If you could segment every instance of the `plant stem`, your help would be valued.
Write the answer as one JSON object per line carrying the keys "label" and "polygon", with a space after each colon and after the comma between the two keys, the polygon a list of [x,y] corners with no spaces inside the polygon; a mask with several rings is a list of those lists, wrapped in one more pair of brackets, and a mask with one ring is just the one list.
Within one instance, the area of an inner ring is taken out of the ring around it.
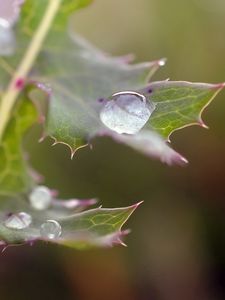
{"label": "plant stem", "polygon": [[10,118],[11,111],[15,103],[18,96],[22,89],[19,83],[23,86],[23,83],[26,79],[38,55],[44,40],[50,28],[55,16],[56,15],[62,0],[49,0],[49,3],[45,13],[40,24],[37,29],[31,41],[30,45],[29,45],[21,62],[12,78],[6,91],[3,95],[0,105],[0,140],[1,140],[5,129]]}

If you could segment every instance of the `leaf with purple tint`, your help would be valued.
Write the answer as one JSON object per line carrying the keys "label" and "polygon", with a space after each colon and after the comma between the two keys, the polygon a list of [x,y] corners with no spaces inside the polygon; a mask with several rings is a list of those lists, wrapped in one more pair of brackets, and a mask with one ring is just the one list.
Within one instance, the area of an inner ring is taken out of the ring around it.
{"label": "leaf with purple tint", "polygon": [[153,74],[159,67],[162,61],[158,61],[133,65],[122,63],[120,59],[108,56],[85,41],[80,37],[73,34],[72,37],[63,37],[62,41],[57,40],[52,46],[50,50],[45,50],[39,58],[38,63],[35,70],[41,74],[32,78],[36,81],[41,81],[47,83],[52,89],[49,105],[49,109],[47,123],[45,127],[45,134],[49,135],[55,139],[56,143],[62,143],[66,144],[70,147],[72,152],[88,143],[89,138],[105,127],[100,120],[99,113],[104,101],[116,91],[138,89],[143,88]]}
{"label": "leaf with purple tint", "polygon": [[[164,81],[147,84],[149,80],[149,69],[152,76],[163,61],[157,61],[146,64],[131,65],[124,63],[115,58],[106,55],[75,34],[70,33],[70,37],[64,36],[62,42],[55,40],[52,49],[46,49],[39,58],[36,70],[41,75],[34,77],[34,80],[47,82],[51,88],[50,106],[44,134],[54,138],[55,144],[62,143],[70,147],[72,154],[79,148],[88,144],[93,137],[103,131],[111,136],[114,129],[101,119],[101,113],[111,100],[113,94],[126,91],[135,92],[144,96],[149,107],[153,107],[148,120],[143,120],[143,131],[153,130],[166,140],[173,131],[194,124],[204,125],[201,118],[201,114],[203,110],[223,87],[223,84],[208,84]],[[141,130],[134,139],[134,143],[138,140],[142,146],[134,148],[146,154],[152,141],[147,139],[151,134],[143,136]],[[132,121],[132,114],[128,114],[128,118],[120,118],[127,128]],[[130,145],[131,138],[123,138],[118,136],[118,140],[122,140]],[[112,114],[116,114],[118,110],[112,108]],[[132,129],[125,132],[130,134]],[[150,150],[147,155],[152,155]],[[165,152],[168,147],[164,147]],[[115,115],[114,119],[119,118]]]}
{"label": "leaf with purple tint", "polygon": [[[135,135],[122,135],[116,134],[111,132],[110,135],[115,141],[127,145],[137,151],[138,151],[151,158],[159,159],[160,161],[169,165],[177,164],[178,165],[185,165],[188,161],[182,156],[167,145],[163,139],[155,132],[149,130],[145,130]],[[105,135],[103,132],[101,135]],[[107,132],[106,135],[109,135]]]}
{"label": "leaf with purple tint", "polygon": [[[13,106],[13,110],[5,110],[10,113],[9,119],[2,133],[2,138],[0,144],[0,198],[0,234],[1,244],[11,245],[43,240],[79,248],[94,246],[111,246],[115,244],[123,244],[122,239],[128,232],[121,229],[123,225],[139,204],[124,208],[110,209],[97,208],[83,212],[83,210],[96,203],[95,199],[80,200],[76,199],[64,200],[56,199],[54,195],[46,198],[41,194],[33,179],[22,150],[22,141],[26,130],[30,128],[36,121],[43,122],[47,116],[50,117],[56,100],[51,99],[48,112],[48,99],[50,94],[62,101],[62,108],[65,114],[70,112],[65,110],[65,103],[71,101],[69,95],[74,91],[68,87],[68,94],[64,94],[67,87],[64,83],[67,79],[66,67],[59,70],[58,63],[54,64],[55,55],[59,49],[58,60],[64,58],[66,46],[76,47],[74,53],[70,52],[70,58],[73,62],[72,69],[80,67],[80,75],[74,75],[81,89],[82,77],[84,76],[83,87],[87,89],[87,83],[92,79],[81,72],[87,70],[93,62],[92,76],[99,70],[101,74],[114,76],[114,85],[119,87],[122,75],[122,82],[127,81],[127,87],[138,83],[137,87],[143,87],[142,80],[147,74],[151,75],[159,66],[161,62],[142,64],[131,66],[124,61],[128,58],[112,58],[86,43],[80,37],[73,41],[62,30],[66,23],[69,13],[91,1],[87,0],[64,0],[55,2],[42,0],[27,0],[22,9],[22,17],[18,25],[18,45],[14,56],[4,53],[0,61],[0,78],[1,96],[3,100],[14,101],[14,92],[17,97],[20,91],[17,103]],[[30,38],[38,27],[43,17],[48,3],[58,3],[58,11],[46,41],[29,78],[17,77],[14,82],[14,73],[18,76],[16,70],[22,70],[18,66],[22,57],[22,67],[27,68],[26,48],[30,42]],[[89,99],[91,99],[95,90],[101,86],[101,80],[95,80]],[[35,80],[41,77],[46,77],[45,85]],[[47,68],[42,68],[46,58],[49,60]],[[12,77],[14,85],[8,85]],[[85,55],[92,55],[93,61]],[[27,99],[28,94],[33,102]],[[50,81],[53,73],[54,81]],[[44,198],[46,203],[40,203]],[[114,89],[110,83],[110,90]],[[69,79],[67,84],[72,85]],[[70,127],[67,116],[66,121]],[[39,73],[39,68],[44,71]],[[37,195],[33,194],[36,189]],[[85,120],[81,118],[81,123]],[[57,83],[55,87],[55,78]],[[97,105],[101,102],[97,101]]]}
{"label": "leaf with purple tint", "polygon": [[20,10],[21,5],[23,4],[24,0],[0,0],[0,19],[3,19],[7,21],[11,24],[14,24],[17,20],[19,16]]}
{"label": "leaf with purple tint", "polygon": [[[0,239],[5,245],[20,244],[43,240],[49,242],[56,243],[80,249],[92,247],[110,247],[116,244],[124,244],[122,240],[124,235],[128,234],[128,230],[122,230],[122,227],[140,203],[129,207],[113,209],[97,208],[78,213],[71,207],[63,211],[53,203],[51,207],[47,210],[39,212],[31,208],[27,200],[23,198],[18,198],[16,202],[13,198],[4,198],[0,204],[1,211],[0,218]],[[47,228],[48,231],[43,232],[43,226],[48,220],[57,226],[59,231],[54,231],[54,228]],[[28,224],[24,216],[30,216]],[[79,200],[81,206],[84,207],[87,203],[87,199],[85,205],[81,204],[83,200]],[[89,205],[94,204],[90,200]]]}

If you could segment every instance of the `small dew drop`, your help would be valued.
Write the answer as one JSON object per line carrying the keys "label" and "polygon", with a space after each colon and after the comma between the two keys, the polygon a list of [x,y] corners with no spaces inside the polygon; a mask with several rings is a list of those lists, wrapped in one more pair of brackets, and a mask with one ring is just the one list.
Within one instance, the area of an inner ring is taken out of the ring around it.
{"label": "small dew drop", "polygon": [[32,217],[28,214],[24,212],[19,212],[21,213],[12,214],[5,220],[4,224],[7,228],[14,229],[18,229],[18,230],[27,228],[32,222]]}
{"label": "small dew drop", "polygon": [[51,190],[44,186],[36,186],[32,191],[29,196],[29,200],[32,207],[33,208],[37,210],[44,210],[48,208],[50,206],[52,199]]}
{"label": "small dew drop", "polygon": [[159,66],[165,66],[166,62],[166,60],[164,59],[162,59],[158,61]]}
{"label": "small dew drop", "polygon": [[112,96],[112,100],[108,101],[102,109],[100,113],[100,118],[104,125],[120,134],[124,133],[129,134],[134,134],[141,130],[141,129],[146,123],[150,117],[155,108],[154,103],[147,102],[146,98],[144,95],[134,92],[126,91],[128,92],[121,92],[117,93]]}
{"label": "small dew drop", "polygon": [[40,233],[43,238],[51,239],[55,239],[60,237],[62,230],[61,226],[57,221],[53,220],[48,220],[42,224],[40,229]]}
{"label": "small dew drop", "polygon": [[14,54],[16,46],[16,42],[14,33],[12,27],[8,21],[4,19],[0,18],[0,55],[5,56],[9,56],[13,54]]}

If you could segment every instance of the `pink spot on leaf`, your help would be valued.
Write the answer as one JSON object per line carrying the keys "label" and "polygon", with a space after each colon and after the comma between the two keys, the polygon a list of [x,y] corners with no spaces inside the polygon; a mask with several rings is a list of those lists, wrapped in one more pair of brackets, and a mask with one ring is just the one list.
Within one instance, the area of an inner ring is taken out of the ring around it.
{"label": "pink spot on leaf", "polygon": [[16,89],[21,90],[23,89],[25,82],[26,81],[22,78],[18,78],[15,83],[15,85]]}

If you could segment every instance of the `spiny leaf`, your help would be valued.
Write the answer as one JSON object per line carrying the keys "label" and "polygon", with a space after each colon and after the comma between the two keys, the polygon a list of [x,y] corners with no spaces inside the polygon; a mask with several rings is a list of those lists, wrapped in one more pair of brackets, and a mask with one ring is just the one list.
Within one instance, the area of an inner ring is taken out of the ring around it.
{"label": "spiny leaf", "polygon": [[202,119],[201,115],[206,106],[208,106],[212,100],[221,90],[224,86],[224,84],[206,84],[202,83],[178,82],[163,81],[161,82],[153,82],[148,86],[147,90],[150,91],[149,98],[152,101],[156,104],[156,108],[151,117],[146,127],[154,130],[167,139],[171,134],[174,131],[184,127],[196,124],[201,126],[206,127]]}
{"label": "spiny leaf", "polygon": [[[91,247],[108,247],[114,244],[123,244],[122,240],[123,236],[129,231],[122,231],[121,228],[140,203],[129,207],[113,209],[98,208],[79,213],[75,213],[73,208],[74,214],[71,214],[71,209],[66,209],[62,210],[53,203],[51,208],[47,210],[39,212],[31,208],[28,202],[25,198],[18,198],[16,202],[13,198],[4,198],[0,204],[1,209],[0,222],[0,239],[8,245],[13,244],[17,244],[33,242],[39,240],[47,241],[64,245],[80,249]],[[6,220],[14,214],[14,216],[18,216],[21,211],[25,211],[31,216],[32,220],[31,224],[25,228],[21,229],[16,229],[10,228],[5,225]],[[41,233],[41,225],[48,220],[53,220],[59,224],[61,233],[59,236],[49,238]],[[79,204],[82,205],[82,199]]]}
{"label": "spiny leaf", "polygon": [[[76,204],[80,210],[93,203],[91,200],[85,201],[74,200],[66,201],[61,201],[56,199],[52,199],[51,207],[47,210],[41,211],[35,210],[29,202],[28,198],[34,183],[31,179],[29,173],[21,148],[22,139],[25,132],[38,119],[42,121],[46,112],[45,97],[43,100],[38,97],[34,90],[30,92],[36,96],[33,103],[27,99],[25,95],[32,89],[33,83],[20,95],[20,100],[15,107],[0,144],[0,152],[2,160],[0,167],[0,193],[1,197],[0,208],[0,231],[1,245],[5,243],[7,245],[24,243],[36,240],[43,240],[68,245],[77,248],[81,248],[93,246],[110,246],[116,243],[123,244],[121,239],[128,231],[121,231],[122,226],[137,207],[139,205],[117,209],[104,209],[100,208],[81,213],[77,212]],[[2,73],[1,82],[2,93],[17,65],[28,42],[28,35],[33,33],[32,31],[38,24],[44,11],[46,2],[41,0],[33,1],[28,0],[23,8],[23,20],[19,37],[23,43],[23,47],[19,48],[15,56],[10,58],[1,60],[1,65],[4,70]],[[67,1],[65,0],[60,7],[59,13],[54,24],[54,30],[59,29],[67,18],[67,14],[74,9],[87,3],[89,1]],[[60,230],[59,234],[55,237],[51,235],[43,235],[42,228],[46,221],[50,219],[59,225]],[[28,217],[29,223],[27,226],[23,216]],[[117,63],[117,58],[109,64]],[[140,74],[140,70],[136,70],[136,75]],[[40,82],[36,85],[40,88]],[[71,209],[74,211],[71,216]],[[55,38],[53,33],[51,37]]]}
{"label": "spiny leaf", "polygon": [[[130,65],[126,63],[124,64],[112,57],[106,55],[75,34],[70,34],[70,38],[64,37],[63,43],[55,43],[54,48],[45,50],[40,57],[36,69],[41,76],[34,79],[48,82],[52,89],[51,98],[48,117],[45,130],[46,134],[54,138],[55,144],[60,143],[68,145],[71,149],[72,155],[79,148],[89,143],[91,138],[103,131],[111,137],[113,133],[100,121],[100,112],[110,98],[112,94],[122,91],[132,91],[140,93],[144,95],[150,103],[154,103],[156,108],[143,129],[145,132],[148,130],[154,131],[162,137],[167,139],[173,131],[195,123],[204,126],[200,116],[203,110],[223,87],[223,83],[214,85],[197,83],[163,81],[147,84],[149,78],[148,71],[152,75],[163,61],[161,60],[148,64]],[[140,132],[134,140],[139,140],[140,144],[136,149],[144,153],[149,149],[148,153],[150,157],[152,152],[149,146],[152,141],[147,139],[152,134],[147,135]],[[132,138],[126,138],[118,137],[117,140],[130,141],[128,145],[132,144]],[[162,158],[160,154],[155,156]],[[164,150],[169,148],[164,146]]]}
{"label": "spiny leaf", "polygon": [[[38,113],[31,101],[26,96],[26,91],[24,90],[20,97],[19,102],[14,109],[0,144],[0,195],[23,192],[27,191],[33,184],[21,147],[23,137],[27,129],[38,120]],[[5,90],[19,63],[24,54],[26,48],[30,42],[30,38],[29,34],[33,34],[34,29],[36,28],[43,17],[43,13],[49,3],[56,0],[45,1],[47,0],[27,0],[22,8],[22,17],[18,25],[18,40],[19,44],[14,55],[7,57],[0,57],[0,97],[4,97]],[[64,0],[60,0],[61,4],[57,17],[54,24],[60,23],[63,27],[62,18],[68,18],[68,16],[72,11],[89,3],[91,1],[83,0],[72,1]],[[21,82],[22,88],[25,80],[26,79],[21,78],[18,82]],[[36,100],[37,108],[40,108],[40,103]],[[44,113],[41,110],[42,118]],[[12,4],[17,4],[13,2]]]}
{"label": "spiny leaf", "polygon": [[[131,90],[143,88],[154,73],[164,61],[162,60],[146,63],[131,65],[124,62],[122,63],[120,59],[108,56],[88,43],[80,37],[73,34],[72,39],[68,37],[64,37],[63,42],[57,42],[52,49],[47,49],[41,54],[35,69],[40,75],[33,78],[36,81],[43,81],[49,84],[52,90],[51,95],[47,122],[45,130],[47,135],[52,136],[56,142],[66,143],[70,148],[72,152],[88,143],[89,138],[102,129],[106,129],[99,118],[99,112],[103,104],[101,100],[108,97],[117,91],[124,90]],[[63,60],[63,64],[59,63]]]}

